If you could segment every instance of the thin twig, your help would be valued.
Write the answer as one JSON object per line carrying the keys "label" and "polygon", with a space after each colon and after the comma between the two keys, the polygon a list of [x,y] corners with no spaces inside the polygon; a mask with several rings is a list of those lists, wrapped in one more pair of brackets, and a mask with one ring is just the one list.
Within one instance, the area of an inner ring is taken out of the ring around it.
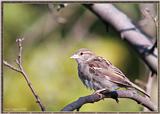
{"label": "thin twig", "polygon": [[[146,85],[146,93],[151,96],[151,92],[153,84],[155,77],[154,75],[153,77],[154,73],[152,72],[150,72],[148,79],[148,81]],[[144,111],[148,111],[148,109],[146,108],[144,108]]]}
{"label": "thin twig", "polygon": [[135,82],[136,84],[143,88],[146,88],[146,83],[138,79],[136,79]]}
{"label": "thin twig", "polygon": [[[84,104],[97,102],[105,98],[112,98],[111,93],[109,93],[101,96],[97,94],[88,95],[88,96],[81,97],[77,100],[71,103],[64,107],[61,111],[73,111],[77,109],[81,109],[79,108],[82,107]],[[118,98],[128,98],[133,100],[137,102],[137,103],[142,105],[147,108],[151,111],[156,111],[157,109],[155,105],[149,100],[151,99],[142,96],[137,93],[134,92],[130,90],[117,90],[116,92],[118,96]]]}
{"label": "thin twig", "polygon": [[4,59],[3,63],[4,65],[11,69],[20,73],[22,72],[17,68],[13,66],[6,61]]}
{"label": "thin twig", "polygon": [[158,20],[157,16],[153,16],[150,11],[150,10],[145,9],[146,11],[149,15],[153,21],[156,27],[157,29],[158,27]]}
{"label": "thin twig", "polygon": [[148,78],[148,81],[146,85],[146,92],[150,95],[151,95],[152,83],[153,85],[154,77],[152,72],[151,72]]}
{"label": "thin twig", "polygon": [[[153,16],[151,10],[152,9],[146,8],[141,11],[144,17],[146,18],[150,18],[154,23],[156,30],[156,39],[153,45],[149,47],[149,50],[151,54],[154,50],[156,46],[157,48],[157,35],[158,23],[157,16]],[[149,25],[147,26],[150,26],[149,23],[145,23]]]}
{"label": "thin twig", "polygon": [[39,96],[38,95],[35,91],[35,90],[32,85],[31,82],[28,77],[29,77],[26,73],[23,67],[22,62],[22,41],[25,39],[21,38],[23,39],[18,39],[16,40],[19,50],[18,56],[16,60],[16,62],[19,68],[17,68],[10,64],[6,61],[3,61],[3,64],[9,68],[22,74],[24,77],[28,85],[31,90],[31,91],[33,94],[36,100],[36,104],[37,102],[38,104],[43,112],[44,110],[45,112],[45,107],[44,106],[40,100]]}
{"label": "thin twig", "polygon": [[156,33],[156,29],[155,27],[157,26],[155,22],[156,20],[156,15],[155,17],[156,13],[154,6],[156,4],[150,3],[147,4],[139,4],[139,7],[142,15],[142,19],[138,22],[138,25],[143,32],[151,37],[154,37]]}

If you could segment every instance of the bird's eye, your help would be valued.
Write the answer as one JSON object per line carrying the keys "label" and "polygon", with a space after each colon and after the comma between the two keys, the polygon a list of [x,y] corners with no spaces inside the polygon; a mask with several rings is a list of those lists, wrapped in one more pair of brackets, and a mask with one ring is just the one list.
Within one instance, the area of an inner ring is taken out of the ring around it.
{"label": "bird's eye", "polygon": [[83,54],[81,51],[80,55],[84,55]]}

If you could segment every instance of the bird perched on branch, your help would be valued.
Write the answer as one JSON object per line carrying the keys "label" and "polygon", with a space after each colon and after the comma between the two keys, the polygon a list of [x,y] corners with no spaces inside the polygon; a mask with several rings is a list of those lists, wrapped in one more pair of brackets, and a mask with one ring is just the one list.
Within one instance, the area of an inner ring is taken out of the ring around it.
{"label": "bird perched on branch", "polygon": [[130,81],[120,70],[107,60],[106,60],[102,57],[98,56],[90,50],[88,49],[83,48],[81,49],[80,49],[70,57],[73,58],[77,61],[78,65],[78,71],[79,77],[83,83],[87,88],[93,89],[97,92],[95,93],[99,93],[104,90],[110,92],[114,91],[119,88],[122,87],[129,89],[129,88],[133,88],[139,91],[145,95],[149,97],[150,97],[145,91]]}

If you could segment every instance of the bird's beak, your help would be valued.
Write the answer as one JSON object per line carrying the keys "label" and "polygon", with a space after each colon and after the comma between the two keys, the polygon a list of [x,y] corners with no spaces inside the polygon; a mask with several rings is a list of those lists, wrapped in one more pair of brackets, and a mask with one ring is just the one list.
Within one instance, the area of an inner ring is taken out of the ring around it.
{"label": "bird's beak", "polygon": [[76,54],[73,55],[69,58],[71,58],[76,59],[80,57]]}

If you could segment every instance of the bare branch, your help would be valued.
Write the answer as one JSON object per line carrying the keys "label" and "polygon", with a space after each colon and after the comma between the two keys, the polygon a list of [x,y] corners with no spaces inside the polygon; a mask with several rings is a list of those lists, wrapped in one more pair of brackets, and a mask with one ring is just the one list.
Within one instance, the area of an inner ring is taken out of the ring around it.
{"label": "bare branch", "polygon": [[142,33],[140,31],[131,21],[126,15],[117,9],[111,4],[108,3],[104,4],[100,3],[102,4],[95,3],[97,4],[84,4],[85,7],[89,9],[99,17],[105,24],[110,23],[116,30],[120,32],[120,33],[123,38],[121,39],[125,39],[129,45],[130,44],[133,47],[140,56],[142,59],[151,70],[153,72],[157,73],[158,63],[158,57],[157,59],[158,51],[156,47],[155,47],[153,51],[151,53],[149,49],[151,46],[152,48],[154,44],[149,40],[149,38]]}
{"label": "bare branch", "polygon": [[[88,96],[81,97],[77,100],[71,103],[64,107],[61,111],[73,111],[77,109],[80,109],[84,104],[97,102],[105,98],[113,98],[111,92],[109,93],[101,96],[97,94],[88,95]],[[128,98],[133,100],[137,102],[137,103],[142,105],[147,108],[151,111],[156,111],[157,109],[155,105],[151,102],[149,98],[146,98],[133,91],[129,90],[117,90],[116,92],[118,96],[118,98]]]}
{"label": "bare branch", "polygon": [[37,102],[40,107],[42,111],[45,111],[45,108],[40,100],[39,96],[38,95],[35,91],[35,90],[32,85],[31,82],[28,77],[29,77],[24,70],[23,66],[22,65],[22,41],[25,39],[21,38],[23,39],[18,39],[16,40],[19,50],[18,56],[16,60],[16,62],[19,68],[17,68],[10,64],[6,61],[3,61],[3,64],[9,68],[22,74],[24,77],[28,85],[31,90],[31,91],[33,94],[36,100],[36,104]]}

